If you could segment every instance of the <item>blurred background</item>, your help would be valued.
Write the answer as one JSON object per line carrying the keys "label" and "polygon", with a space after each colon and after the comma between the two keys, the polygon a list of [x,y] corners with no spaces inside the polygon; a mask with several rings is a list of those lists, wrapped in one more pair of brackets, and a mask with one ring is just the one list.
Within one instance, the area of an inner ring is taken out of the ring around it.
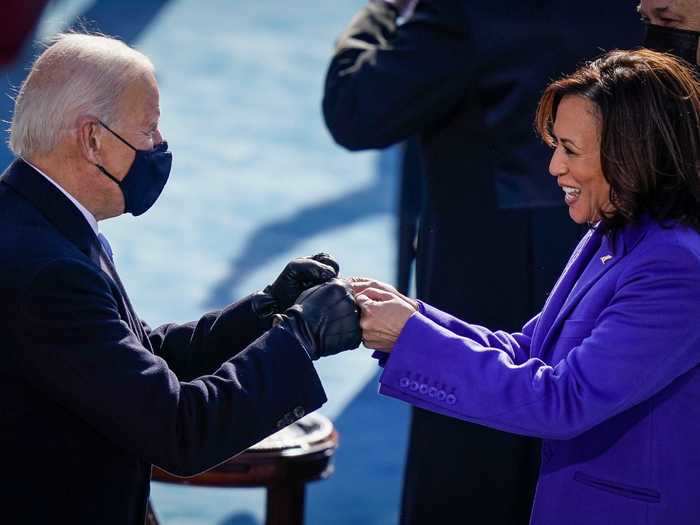
{"label": "blurred background", "polygon": [[[220,307],[268,284],[292,257],[326,251],[338,258],[343,276],[368,275],[394,283],[396,260],[396,211],[399,153],[396,148],[377,153],[349,154],[334,144],[323,124],[320,109],[325,68],[331,56],[334,41],[363,0],[344,0],[336,2],[253,0],[51,0],[44,9],[31,40],[42,41],[58,32],[75,26],[119,37],[149,56],[156,66],[161,94],[161,130],[175,156],[169,184],[154,209],[137,219],[127,215],[101,224],[111,242],[118,267],[137,311],[151,326],[170,321],[186,321],[199,317],[205,310]],[[340,434],[340,446],[335,456],[335,472],[329,479],[307,485],[306,524],[396,524],[409,413],[408,407],[376,395],[378,370],[365,348],[317,363],[329,400],[319,412],[331,418]],[[163,525],[255,525],[263,522],[265,489],[204,489],[152,483],[152,501]],[[11,114],[12,96],[41,47],[30,41],[13,61],[0,68],[1,91],[0,116],[6,130]],[[0,150],[0,164],[3,170],[13,159],[3,140]]]}

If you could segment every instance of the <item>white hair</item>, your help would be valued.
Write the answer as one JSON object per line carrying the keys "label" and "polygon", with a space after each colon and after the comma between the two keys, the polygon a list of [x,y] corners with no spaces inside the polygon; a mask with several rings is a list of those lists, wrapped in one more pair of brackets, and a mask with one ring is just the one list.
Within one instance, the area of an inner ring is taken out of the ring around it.
{"label": "white hair", "polygon": [[10,131],[9,146],[15,155],[26,157],[50,152],[60,141],[65,133],[75,129],[79,118],[86,116],[98,118],[109,125],[119,120],[119,99],[130,83],[143,76],[146,71],[153,72],[153,65],[147,57],[119,40],[105,36],[73,33],[65,33],[57,36],[49,47],[36,59],[15,100],[15,106]]}

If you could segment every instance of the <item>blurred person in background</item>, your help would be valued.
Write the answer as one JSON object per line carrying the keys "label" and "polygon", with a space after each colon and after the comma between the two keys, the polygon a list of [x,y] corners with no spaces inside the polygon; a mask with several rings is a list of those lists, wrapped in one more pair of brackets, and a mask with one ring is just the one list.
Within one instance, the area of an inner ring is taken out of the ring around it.
{"label": "blurred person in background", "polygon": [[0,8],[0,65],[11,63],[16,58],[25,42],[39,19],[49,0],[4,0]]}
{"label": "blurred person in background", "polygon": [[[452,314],[485,325],[514,329],[539,310],[580,234],[579,226],[563,219],[566,213],[558,189],[553,186],[544,169],[548,152],[532,130],[534,108],[545,84],[565,71],[572,71],[580,60],[599,54],[599,48],[630,47],[641,42],[641,30],[630,3],[598,1],[581,8],[555,1],[468,2],[464,0],[373,0],[357,14],[339,40],[327,74],[323,107],[326,123],[335,141],[351,150],[382,148],[416,135],[426,194],[419,222],[416,261],[416,296]],[[400,517],[403,525],[429,525],[453,522],[455,515],[478,522],[508,525],[527,523],[537,474],[539,441],[413,408]],[[405,255],[410,249],[410,223],[401,232],[402,275],[400,285],[405,288]],[[507,303],[492,292],[496,288],[509,292]]]}
{"label": "blurred person in background", "polygon": [[[360,281],[353,283],[362,312],[363,341],[368,347],[389,352],[379,391],[428,410],[504,431],[543,438],[542,459],[531,525],[697,524],[700,513],[700,501],[695,494],[700,478],[700,404],[700,334],[697,321],[700,298],[700,89],[693,71],[675,57],[648,50],[611,52],[547,87],[537,111],[537,130],[553,150],[549,167],[574,223],[589,225],[542,310],[518,332],[498,331],[463,321],[425,303],[409,299],[382,283]],[[511,292],[495,286],[492,294],[506,304]],[[440,435],[433,436],[436,448],[440,446]]]}
{"label": "blurred person in background", "polygon": [[292,260],[270,286],[222,310],[207,313],[199,321],[151,328],[138,318],[116,270],[111,249],[97,222],[126,213],[142,215],[156,202],[168,179],[173,158],[159,130],[159,92],[153,65],[147,57],[114,38],[82,34],[62,34],[36,59],[16,99],[9,143],[17,158],[0,178],[0,329],[3,333],[0,438],[6,483],[0,495],[3,523],[144,524],[152,463],[176,475],[189,476],[210,468],[320,407],[327,399],[312,361],[360,345],[359,313],[347,285],[337,280],[338,264],[326,254]]}
{"label": "blurred person in background", "polygon": [[642,0],[639,4],[637,9],[646,25],[646,36],[644,40],[644,46],[650,49],[674,54],[692,64],[697,66],[700,62],[700,51],[699,47],[700,37],[700,0]]}

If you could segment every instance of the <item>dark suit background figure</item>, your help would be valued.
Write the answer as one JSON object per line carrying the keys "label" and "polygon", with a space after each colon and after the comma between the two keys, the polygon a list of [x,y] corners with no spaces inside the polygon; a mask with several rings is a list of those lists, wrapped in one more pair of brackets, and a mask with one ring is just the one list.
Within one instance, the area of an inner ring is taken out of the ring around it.
{"label": "dark suit background figure", "polygon": [[410,292],[410,286],[413,266],[416,256],[416,250],[417,230],[425,193],[423,181],[419,143],[417,137],[412,137],[403,143],[399,168],[400,177],[398,203],[396,281],[396,289],[407,296]]}
{"label": "dark suit background figure", "polygon": [[[418,297],[454,315],[481,324],[513,329],[540,308],[581,232],[568,218],[561,191],[547,174],[548,150],[535,137],[532,122],[537,100],[548,81],[574,69],[579,61],[597,56],[602,49],[634,47],[641,41],[641,29],[634,11],[635,3],[599,1],[577,4],[548,1],[468,2],[461,0],[421,0],[409,21],[396,26],[397,10],[381,2],[372,2],[356,16],[339,41],[328,72],[323,106],[326,122],[336,142],[352,150],[382,148],[418,133],[426,197],[420,221],[416,268]],[[538,442],[413,408],[402,503],[402,524],[453,523],[457,515],[462,523],[521,524],[528,522],[538,464]],[[505,302],[494,289],[509,293]]]}

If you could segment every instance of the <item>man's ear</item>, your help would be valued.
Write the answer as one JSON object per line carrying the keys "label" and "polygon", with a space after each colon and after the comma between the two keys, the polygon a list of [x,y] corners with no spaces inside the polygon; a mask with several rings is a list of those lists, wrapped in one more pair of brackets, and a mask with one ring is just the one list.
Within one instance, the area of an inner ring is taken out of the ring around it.
{"label": "man's ear", "polygon": [[85,160],[92,164],[101,164],[101,154],[103,134],[101,126],[94,117],[80,117],[77,124],[77,138],[80,151]]}

